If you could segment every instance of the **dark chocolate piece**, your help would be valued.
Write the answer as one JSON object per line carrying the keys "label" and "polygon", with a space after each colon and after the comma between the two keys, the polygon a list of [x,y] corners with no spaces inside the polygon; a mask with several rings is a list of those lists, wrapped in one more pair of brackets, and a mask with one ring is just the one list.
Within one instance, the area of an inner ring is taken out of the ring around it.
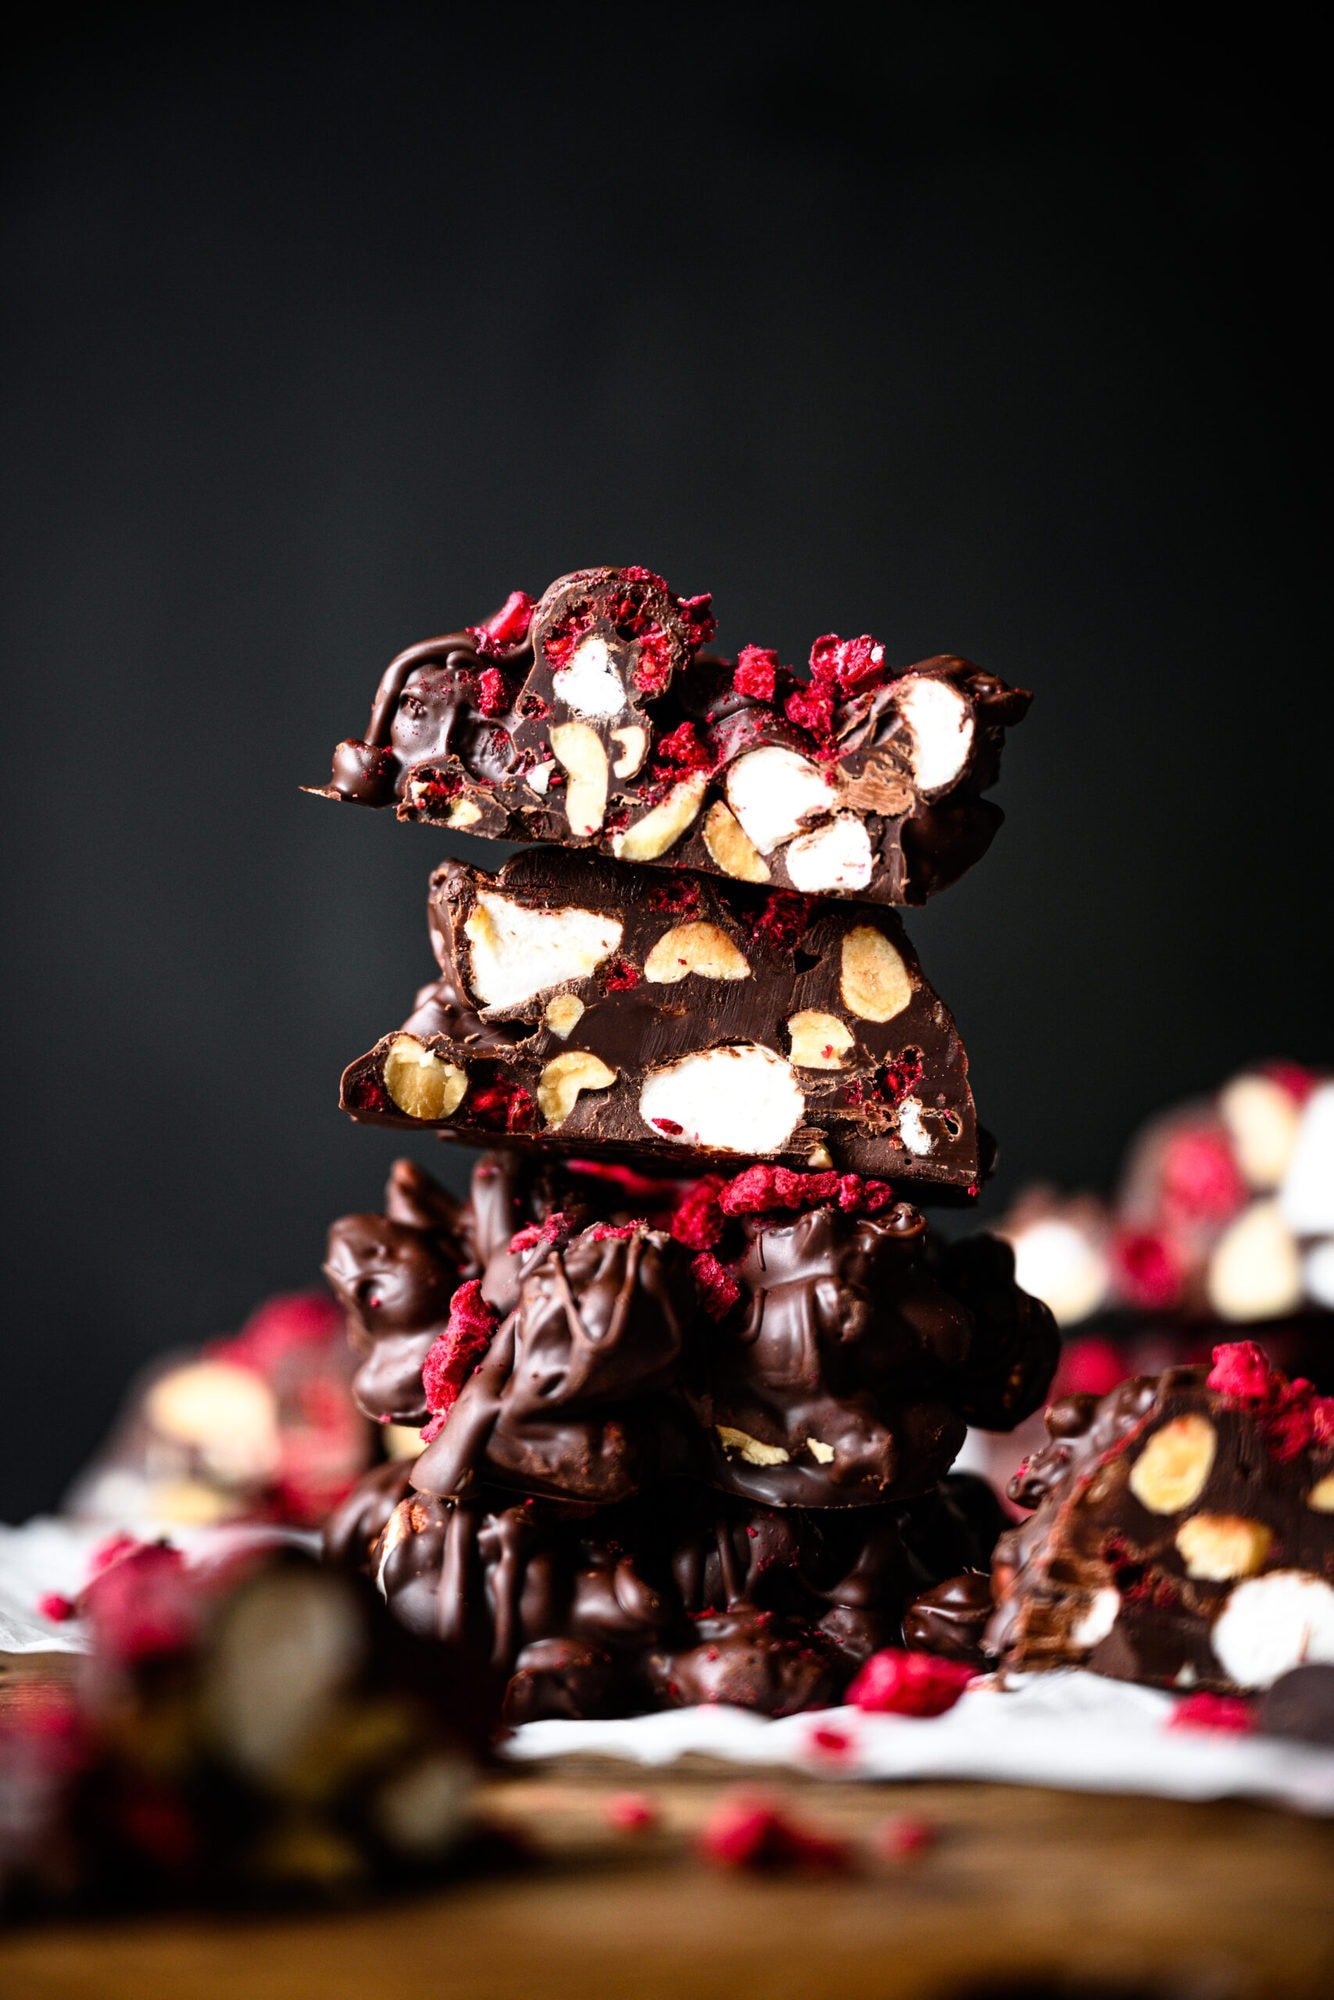
{"label": "dark chocolate piece", "polygon": [[608,868],[593,856],[534,849],[512,858],[496,876],[452,861],[435,870],[428,909],[441,979],[423,990],[403,1027],[349,1067],[342,1084],[342,1107],[359,1121],[434,1128],[484,1144],[501,1134],[595,1154],[607,1150],[680,1162],[735,1157],[774,1159],[975,1192],[982,1166],[966,1055],[949,1011],[930,988],[899,921],[889,910],[822,908],[810,899],[735,889],[696,875]]}
{"label": "dark chocolate piece", "polygon": [[533,610],[521,592],[489,623],[415,645],[392,661],[379,685],[366,738],[339,744],[325,797],[396,808],[399,817],[498,838],[590,847],[618,859],[688,867],[801,893],[877,903],[918,903],[955,880],[985,852],[1003,816],[983,795],[997,781],[1005,729],[1023,719],[1031,697],[955,656],[939,656],[896,671],[871,637],[816,640],[804,683],[761,648],[745,647],[735,664],[699,652],[713,631],[708,599],[681,600],[643,568],[602,568],[561,577]]}
{"label": "dark chocolate piece", "polygon": [[805,1621],[742,1604],[739,1608],[697,1619],[688,1646],[648,1654],[644,1667],[659,1706],[674,1707],[705,1703],[737,1706],[777,1717],[836,1703],[848,1678],[836,1649]]}
{"label": "dark chocolate piece", "polygon": [[984,1636],[994,1609],[989,1571],[967,1570],[920,1594],[904,1613],[903,1628],[904,1643],[910,1647],[980,1666],[985,1665]]}
{"label": "dark chocolate piece", "polygon": [[1155,1685],[1230,1693],[1262,1688],[1304,1661],[1334,1661],[1334,1401],[1275,1372],[1251,1342],[1216,1348],[1213,1368],[1177,1368],[1126,1382],[1106,1397],[1068,1396],[1047,1411],[1048,1441],[1011,1481],[1011,1496],[1036,1511],[1000,1539],[992,1567],[997,1608],[985,1644],[1006,1666],[1025,1671],[1072,1665]]}
{"label": "dark chocolate piece", "polygon": [[411,1458],[380,1463],[363,1476],[324,1523],[321,1536],[325,1559],[355,1570],[368,1570],[372,1549],[398,1502],[411,1491]]}
{"label": "dark chocolate piece", "polygon": [[1317,1663],[1299,1666],[1282,1675],[1266,1690],[1259,1707],[1259,1726],[1264,1733],[1286,1737],[1334,1749],[1334,1663]]}
{"label": "dark chocolate piece", "polygon": [[73,1684],[13,1710],[0,1733],[0,1905],[26,1910],[73,1905],[115,1912],[170,1904],[347,1901],[378,1887],[398,1890],[443,1874],[468,1831],[467,1798],[498,1717],[498,1684],[460,1647],[423,1645],[387,1615],[364,1579],[317,1565],[293,1551],[258,1553],[193,1570],[164,1545],[137,1545],[101,1571],[81,1600],[94,1647]]}

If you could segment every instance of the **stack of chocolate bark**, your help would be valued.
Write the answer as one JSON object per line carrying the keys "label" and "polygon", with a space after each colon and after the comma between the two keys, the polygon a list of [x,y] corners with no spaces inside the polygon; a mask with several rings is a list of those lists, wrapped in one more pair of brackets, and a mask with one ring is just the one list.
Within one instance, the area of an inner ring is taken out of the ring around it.
{"label": "stack of chocolate bark", "polygon": [[984,797],[1029,697],[954,657],[894,670],[873,638],[817,639],[805,679],[754,645],[730,661],[705,650],[714,630],[707,598],[680,599],[654,574],[635,568],[587,570],[557,581],[536,604],[518,592],[492,620],[404,652],[382,677],[366,739],[340,744],[327,796],[396,808],[401,819],[540,843],[492,871],[448,860],[431,876],[428,922],[438,970],[401,1025],[346,1070],[341,1101],[352,1117],[487,1147],[459,1201],[407,1160],[394,1167],[383,1210],[334,1224],[327,1269],[360,1361],[353,1390],[369,1416],[421,1434],[421,1449],[370,1474],[327,1526],[330,1554],[368,1570],[407,1626],[483,1650],[507,1681],[509,1718],[617,1713],[708,1699],[779,1714],[837,1699],[864,1658],[929,1620],[946,1641],[958,1594],[911,1609],[946,1579],[985,1571],[1002,1517],[986,1484],[950,1471],[968,1425],[1008,1430],[1041,1404],[1056,1358],[1052,1315],[1016,1286],[1010,1248],[986,1236],[951,1243],[933,1234],[919,1205],[974,1197],[988,1165],[959,1036],[894,913],[952,881],[986,850],[1001,815]]}

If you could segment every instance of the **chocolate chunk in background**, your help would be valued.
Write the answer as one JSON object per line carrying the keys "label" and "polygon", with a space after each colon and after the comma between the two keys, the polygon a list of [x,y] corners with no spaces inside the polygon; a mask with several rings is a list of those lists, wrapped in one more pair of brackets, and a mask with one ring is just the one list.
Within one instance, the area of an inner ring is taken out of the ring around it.
{"label": "chocolate chunk in background", "polygon": [[1275,1680],[1265,1692],[1259,1704],[1259,1727],[1264,1733],[1285,1737],[1334,1749],[1334,1663],[1321,1662],[1295,1667]]}
{"label": "chocolate chunk in background", "polygon": [[990,1571],[966,1570],[921,1593],[905,1611],[903,1625],[905,1645],[982,1667],[987,1660],[983,1642],[994,1608]]}
{"label": "chocolate chunk in background", "polygon": [[1151,1685],[1232,1693],[1263,1689],[1300,1664],[1334,1660],[1334,1400],[1279,1374],[1252,1342],[1216,1348],[1213,1367],[1178,1368],[1128,1381],[1104,1397],[1072,1394],[1046,1413],[1047,1442],[1017,1473],[1009,1493],[1034,1512],[1000,1539],[992,1565],[996,1610],[986,1635],[987,1651],[1022,1672],[1074,1665]]}
{"label": "chocolate chunk in background", "polygon": [[257,1307],[238,1334],[210,1342],[201,1351],[163,1355],[132,1383],[110,1435],[73,1482],[63,1504],[67,1515],[123,1529],[255,1521],[316,1528],[376,1456],[376,1439],[348,1396],[351,1365],[338,1312],[320,1291],[277,1294]]}
{"label": "chocolate chunk in background", "polygon": [[0,1733],[0,1908],[20,1913],[71,1906],[115,1912],[180,1904],[239,1905],[344,1901],[435,1880],[453,1865],[467,1834],[469,1796],[497,1722],[500,1684],[462,1648],[424,1645],[388,1616],[365,1580],[315,1563],[293,1550],[252,1552],[196,1567],[162,1544],[138,1544],[112,1561],[91,1583],[83,1599],[93,1646],[73,1684],[15,1712]]}
{"label": "chocolate chunk in background", "polygon": [[558,578],[535,608],[518,592],[492,621],[412,646],[390,663],[379,684],[366,737],[338,744],[325,797],[397,809],[398,817],[493,838],[588,846],[619,860],[678,865],[801,893],[889,904],[918,903],[955,880],[985,853],[1003,815],[984,795],[998,777],[1005,730],[1023,719],[1031,697],[955,656],[938,656],[895,671],[875,639],[824,636],[811,649],[809,681],[799,680],[768,651],[747,646],[734,662],[700,652],[714,626],[707,598],[682,600],[645,569],[601,568]]}
{"label": "chocolate chunk in background", "polygon": [[447,861],[432,876],[428,915],[441,978],[421,991],[405,1024],[350,1066],[342,1081],[341,1105],[358,1121],[437,1129],[479,1144],[496,1140],[658,1158],[673,1166],[732,1157],[838,1169],[961,1194],[975,1194],[984,1165],[964,1048],[948,1010],[931,988],[898,919],[891,911],[822,906],[809,898],[737,888],[694,874],[608,868],[595,857],[534,848],[509,859],[497,874]]}
{"label": "chocolate chunk in background", "polygon": [[[620,1506],[585,1509],[488,1490],[463,1503],[405,1491],[371,1548],[341,1531],[326,1539],[326,1554],[372,1573],[391,1611],[419,1636],[470,1646],[509,1682],[504,1713],[511,1723],[549,1715],[626,1715],[690,1699],[735,1701],[770,1714],[837,1698],[869,1653],[900,1640],[904,1607],[939,1576],[988,1560],[991,1535],[969,1479],[953,1479],[905,1504],[832,1515],[730,1503],[692,1485],[667,1486]],[[363,1519],[381,1505],[385,1492],[368,1480]]]}

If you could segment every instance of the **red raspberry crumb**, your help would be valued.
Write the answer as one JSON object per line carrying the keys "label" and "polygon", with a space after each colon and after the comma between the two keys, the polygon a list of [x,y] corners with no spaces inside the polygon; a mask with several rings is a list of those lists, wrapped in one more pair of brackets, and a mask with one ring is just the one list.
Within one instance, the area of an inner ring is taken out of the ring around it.
{"label": "red raspberry crumb", "polygon": [[641,1792],[626,1792],[612,1795],[605,1803],[605,1811],[608,1822],[619,1832],[643,1832],[656,1826],[660,1818],[659,1808],[653,1799]]}
{"label": "red raspberry crumb", "polygon": [[806,1173],[758,1162],[721,1186],[718,1202],[724,1214],[730,1216],[779,1210],[803,1211],[826,1206],[836,1206],[845,1212],[877,1213],[893,1200],[892,1188],[884,1182],[831,1171]]}
{"label": "red raspberry crumb", "polygon": [[1063,1348],[1049,1400],[1054,1401],[1068,1395],[1087,1394],[1102,1396],[1117,1387],[1130,1373],[1125,1357],[1113,1341],[1091,1336],[1070,1341]]}
{"label": "red raspberry crumb", "polygon": [[641,1221],[633,1221],[624,1224],[616,1225],[604,1222],[593,1225],[589,1232],[590,1239],[597,1242],[609,1240],[629,1240],[638,1234],[644,1226]]}
{"label": "red raspberry crumb", "polygon": [[873,1843],[877,1851],[885,1858],[896,1861],[909,1861],[936,1845],[939,1837],[937,1828],[930,1821],[907,1815],[899,1815],[882,1822],[873,1835]]}
{"label": "red raspberry crumb", "polygon": [[1175,1706],[1165,1725],[1172,1730],[1191,1730],[1241,1734],[1253,1732],[1257,1726],[1252,1704],[1244,1698],[1200,1691],[1181,1699]]}
{"label": "red raspberry crumb", "polygon": [[710,1318],[720,1322],[740,1299],[741,1287],[736,1275],[720,1262],[711,1251],[702,1251],[692,1261],[692,1271],[701,1289],[703,1308]]}
{"label": "red raspberry crumb", "polygon": [[479,652],[485,656],[515,648],[526,640],[535,602],[523,591],[513,591],[502,607],[479,625],[468,628]]}
{"label": "red raspberry crumb", "polygon": [[522,1086],[502,1078],[496,1078],[492,1082],[474,1088],[468,1100],[468,1111],[472,1122],[490,1130],[501,1130],[512,1133],[530,1130],[537,1118],[533,1099]]}
{"label": "red raspberry crumb", "polygon": [[327,1293],[311,1291],[277,1295],[263,1302],[247,1320],[235,1337],[210,1344],[206,1351],[267,1377],[275,1367],[295,1351],[340,1343],[342,1339],[342,1315]]}
{"label": "red raspberry crumb", "polygon": [[814,1872],[840,1872],[849,1868],[851,1856],[847,1843],[807,1829],[788,1816],[778,1805],[762,1796],[742,1791],[727,1795],[713,1811],[698,1840],[699,1851],[706,1860],[726,1868],[746,1870],[806,1870]]}
{"label": "red raspberry crumb", "polygon": [[689,642],[693,650],[710,641],[715,635],[717,627],[711,609],[712,600],[709,592],[686,599],[678,600],[678,613],[689,629]]}
{"label": "red raspberry crumb", "polygon": [[188,1577],[181,1552],[162,1544],[141,1545],[115,1560],[89,1583],[80,1601],[94,1632],[95,1650],[124,1664],[179,1651],[195,1636],[204,1595],[200,1580]]}
{"label": "red raspberry crumb", "polygon": [[833,697],[826,688],[800,685],[788,696],[784,706],[785,715],[795,726],[817,737],[827,737],[832,729],[834,705]]}
{"label": "red raspberry crumb", "polygon": [[446,1330],[433,1342],[422,1365],[422,1378],[426,1404],[434,1419],[420,1433],[427,1443],[441,1432],[463,1386],[488,1349],[499,1321],[498,1313],[482,1295],[480,1280],[466,1281],[453,1295]]}
{"label": "red raspberry crumb", "polygon": [[1189,1127],[1170,1136],[1166,1143],[1161,1163],[1162,1199],[1166,1212],[1181,1220],[1226,1221],[1246,1203],[1247,1188],[1236,1162],[1226,1130],[1221,1126]]}
{"label": "red raspberry crumb", "polygon": [[1160,1311],[1172,1307],[1179,1299],[1184,1281],[1184,1269],[1178,1253],[1165,1235],[1150,1231],[1123,1231],[1114,1239],[1111,1248],[1111,1261],[1118,1290],[1127,1304],[1145,1311]]}
{"label": "red raspberry crumb", "polygon": [[48,1593],[39,1598],[37,1608],[39,1615],[53,1622],[64,1623],[77,1615],[77,1607],[72,1599],[58,1593]]}
{"label": "red raspberry crumb", "polygon": [[118,1532],[106,1538],[92,1551],[89,1562],[89,1581],[99,1576],[115,1564],[143,1548],[155,1546],[125,1532]]}
{"label": "red raspberry crumb", "polygon": [[672,648],[666,634],[655,624],[640,632],[637,658],[632,677],[636,691],[650,699],[664,691],[670,680],[672,669]]}
{"label": "red raspberry crumb", "polygon": [[679,1192],[679,1184],[642,1174],[627,1166],[617,1163],[580,1159],[571,1159],[566,1163],[570,1171],[590,1178],[602,1180],[619,1187],[633,1202],[655,1206],[673,1204]]}
{"label": "red raspberry crumb", "polygon": [[1272,1367],[1263,1349],[1255,1342],[1239,1341],[1218,1346],[1213,1351],[1213,1365],[1207,1379],[1207,1386],[1218,1393],[1240,1400],[1261,1402],[1267,1400],[1282,1379]]}
{"label": "red raspberry crumb", "polygon": [[478,707],[483,715],[489,717],[505,712],[509,705],[509,691],[503,675],[495,668],[488,668],[480,675],[478,685]]}
{"label": "red raspberry crumb", "polygon": [[814,898],[788,891],[774,891],[767,896],[764,910],[756,925],[756,932],[776,949],[783,950],[796,945],[807,930],[814,914]]}
{"label": "red raspberry crumb", "polygon": [[667,1136],[674,1137],[681,1136],[684,1132],[684,1126],[678,1121],[663,1117],[655,1117],[649,1121]]}
{"label": "red raspberry crumb", "polygon": [[806,1740],[808,1749],[820,1757],[835,1762],[846,1762],[853,1754],[857,1746],[855,1737],[849,1731],[826,1724],[821,1724],[811,1729]]}
{"label": "red raspberry crumb", "polygon": [[768,703],[773,702],[779,661],[777,651],[748,644],[740,649],[733,675],[733,687],[739,694]]}
{"label": "red raspberry crumb", "polygon": [[1316,1088],[1319,1080],[1317,1073],[1293,1061],[1270,1061],[1261,1066],[1261,1073],[1288,1093],[1299,1106],[1305,1104]]}
{"label": "red raspberry crumb", "polygon": [[894,1713],[923,1718],[939,1716],[953,1707],[975,1676],[975,1669],[965,1664],[923,1652],[887,1648],[869,1657],[849,1687],[847,1701],[870,1713]]}
{"label": "red raspberry crumb", "polygon": [[634,989],[641,982],[642,972],[626,959],[616,959],[611,962],[603,976],[603,986],[605,991],[611,992]]}
{"label": "red raspberry crumb", "polygon": [[688,876],[683,875],[676,879],[669,878],[651,889],[647,898],[649,908],[677,915],[689,915],[698,909],[700,900],[700,887],[697,881]]}
{"label": "red raspberry crumb", "polygon": [[655,762],[666,762],[679,766],[682,772],[712,771],[716,760],[709,749],[700,742],[693,721],[684,721],[677,728],[661,739],[657,747]]}
{"label": "red raspberry crumb", "polygon": [[674,1239],[693,1251],[710,1250],[716,1247],[724,1232],[725,1218],[718,1195],[725,1184],[721,1175],[706,1175],[687,1188],[679,1201],[671,1220],[671,1233]]}
{"label": "red raspberry crumb", "polygon": [[511,1254],[523,1255],[545,1243],[561,1248],[573,1232],[570,1218],[563,1211],[555,1211],[540,1223],[532,1223],[519,1230],[510,1240],[508,1248]]}
{"label": "red raspberry crumb", "polygon": [[837,686],[845,694],[860,692],[880,685],[889,677],[885,664],[885,647],[869,634],[849,639],[841,639],[832,633],[816,639],[811,649],[810,666],[814,683]]}

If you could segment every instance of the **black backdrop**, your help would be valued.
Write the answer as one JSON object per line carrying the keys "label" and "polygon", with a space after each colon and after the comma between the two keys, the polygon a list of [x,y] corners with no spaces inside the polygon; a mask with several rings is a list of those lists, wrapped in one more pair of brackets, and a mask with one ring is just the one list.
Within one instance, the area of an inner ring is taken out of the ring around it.
{"label": "black backdrop", "polygon": [[360,730],[378,669],[393,651],[588,561],[642,561],[717,599],[723,643],[767,642],[798,658],[820,630],[877,631],[898,660],[957,649],[1039,692],[1002,781],[1009,822],[987,862],[911,926],[970,1043],[980,1106],[1003,1141],[1003,1177],[1105,1178],[1134,1119],[1257,1053],[1329,1059],[1334,1036],[1309,966],[1328,921],[1329,704],[1317,577],[1324,541],[1316,64],[1279,10],[1234,44],[1149,13],[1100,9],[1101,44],[1082,9],[888,6],[869,34],[836,8],[465,9],[388,5],[42,10],[9,69],[3,194],[6,741],[6,1315],[0,1517],[50,1502],[106,1420],[128,1368],[160,1346],[228,1329],[265,1290],[311,1279],[328,1217],[372,1202],[393,1144],[336,1114],[339,1067],[393,1021],[428,964],[421,904],[438,837],[299,796],[338,736]]}

